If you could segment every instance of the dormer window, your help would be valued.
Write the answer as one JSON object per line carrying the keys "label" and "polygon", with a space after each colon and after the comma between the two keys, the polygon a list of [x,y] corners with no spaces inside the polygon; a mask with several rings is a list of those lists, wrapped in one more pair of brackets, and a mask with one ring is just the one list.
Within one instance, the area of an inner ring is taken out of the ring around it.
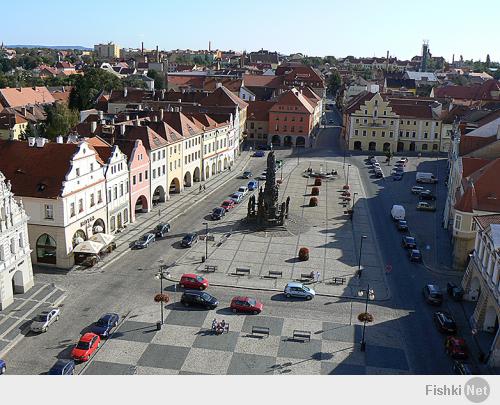
{"label": "dormer window", "polygon": [[76,168],[76,176],[79,177],[80,175],[80,169],[78,168]]}

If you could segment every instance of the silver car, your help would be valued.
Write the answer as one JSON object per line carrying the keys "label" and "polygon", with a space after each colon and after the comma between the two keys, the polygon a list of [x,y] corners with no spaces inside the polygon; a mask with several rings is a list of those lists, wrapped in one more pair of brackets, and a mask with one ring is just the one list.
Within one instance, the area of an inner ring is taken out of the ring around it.
{"label": "silver car", "polygon": [[31,324],[30,328],[32,332],[40,333],[46,332],[51,324],[55,322],[59,319],[60,313],[60,308],[53,308],[44,311],[35,317]]}
{"label": "silver car", "polygon": [[301,283],[297,282],[291,282],[286,285],[284,290],[284,294],[285,294],[287,298],[293,297],[304,298],[310,301],[315,295],[315,291]]}

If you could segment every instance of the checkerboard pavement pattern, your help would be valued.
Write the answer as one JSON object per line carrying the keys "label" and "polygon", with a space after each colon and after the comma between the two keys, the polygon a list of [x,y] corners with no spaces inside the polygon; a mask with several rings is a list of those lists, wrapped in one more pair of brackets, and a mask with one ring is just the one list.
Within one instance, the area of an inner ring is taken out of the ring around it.
{"label": "checkerboard pavement pattern", "polygon": [[[151,375],[186,374],[256,375],[289,374],[355,374],[410,374],[405,352],[400,345],[401,339],[394,337],[394,330],[375,325],[367,327],[367,337],[371,334],[372,340],[368,339],[367,352],[359,351],[362,329],[361,325],[348,325],[309,319],[300,319],[264,316],[229,315],[223,318],[230,324],[229,334],[216,335],[211,333],[211,323],[214,318],[221,320],[221,314],[213,311],[173,309],[167,311],[166,322],[161,331],[156,330],[156,314],[128,317],[114,334],[100,349],[82,372],[83,374],[104,375],[143,374]],[[293,341],[292,336],[295,329],[311,331],[311,342]],[[269,336],[259,337],[251,335],[252,326],[261,326],[269,328]]]}

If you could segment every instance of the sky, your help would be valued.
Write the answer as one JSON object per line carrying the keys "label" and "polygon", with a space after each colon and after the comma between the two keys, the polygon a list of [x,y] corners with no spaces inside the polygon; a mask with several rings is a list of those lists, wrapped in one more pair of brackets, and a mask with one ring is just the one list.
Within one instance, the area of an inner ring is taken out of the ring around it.
{"label": "sky", "polygon": [[484,61],[488,53],[492,61],[500,61],[499,0],[482,0],[479,5],[463,0],[299,0],[207,0],[86,0],[82,1],[52,0],[26,0],[22,1],[6,0],[2,2],[2,18],[0,26],[0,40],[7,44],[74,45],[91,47],[95,44],[113,41],[121,47],[140,47],[142,40],[146,49],[154,49],[157,45],[162,49],[207,49],[209,39],[213,49],[245,51],[258,50],[262,48],[287,54],[298,52],[311,56],[385,56],[387,52],[401,59],[408,59],[420,53],[423,40],[428,40],[431,53],[451,61],[452,56]]}

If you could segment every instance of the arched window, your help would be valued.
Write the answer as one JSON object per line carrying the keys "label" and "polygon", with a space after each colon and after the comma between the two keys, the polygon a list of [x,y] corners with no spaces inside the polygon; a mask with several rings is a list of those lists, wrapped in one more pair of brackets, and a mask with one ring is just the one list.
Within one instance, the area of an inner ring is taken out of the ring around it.
{"label": "arched window", "polygon": [[56,242],[54,238],[47,234],[42,234],[38,239],[36,243],[37,260],[39,263],[56,264],[56,250],[57,246]]}

